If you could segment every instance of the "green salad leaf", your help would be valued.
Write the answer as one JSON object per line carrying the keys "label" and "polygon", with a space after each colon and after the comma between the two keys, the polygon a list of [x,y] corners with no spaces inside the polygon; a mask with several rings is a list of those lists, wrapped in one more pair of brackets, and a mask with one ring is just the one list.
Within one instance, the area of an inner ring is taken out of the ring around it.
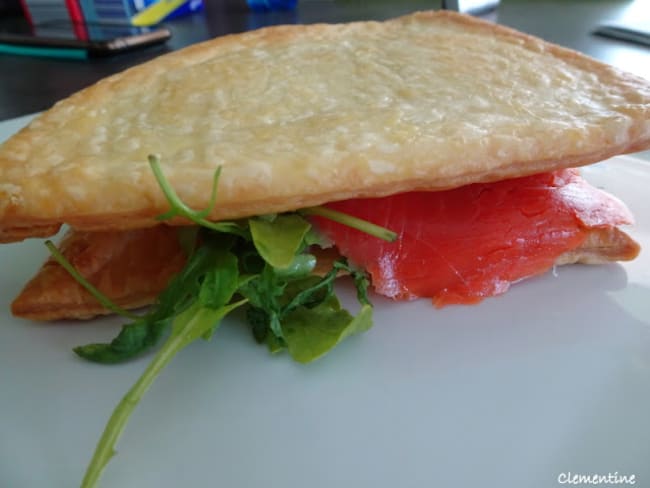
{"label": "green salad leaf", "polygon": [[[207,208],[199,211],[189,208],[178,196],[164,175],[157,156],[149,156],[151,168],[171,208],[158,219],[184,218],[200,226],[179,230],[179,242],[188,256],[185,267],[170,282],[146,314],[138,315],[123,310],[114,304],[82,276],[50,242],[47,247],[57,261],[107,308],[131,320],[111,342],[87,344],[73,349],[78,355],[88,360],[101,363],[115,363],[131,359],[162,343],[146,370],[118,404],[108,422],[84,477],[82,488],[95,487],[104,468],[115,452],[115,445],[136,405],[161,371],[178,352],[199,338],[210,339],[223,318],[237,308],[244,307],[254,338],[274,352],[285,350],[298,362],[306,363],[321,357],[350,335],[368,330],[372,324],[372,307],[367,295],[368,279],[364,271],[351,267],[343,257],[323,276],[314,275],[316,260],[309,247],[324,242],[305,216],[314,215],[329,218],[387,240],[394,240],[395,234],[384,228],[324,207],[311,207],[298,212],[260,216],[233,222],[214,222],[206,220],[216,203],[220,168],[215,171],[210,201]],[[351,275],[356,286],[360,310],[356,316],[343,309],[334,292],[334,281],[341,271]]]}
{"label": "green salad leaf", "polygon": [[116,452],[115,446],[125,427],[131,414],[143,396],[163,369],[179,351],[198,338],[213,332],[222,318],[236,308],[244,304],[245,299],[219,308],[202,307],[198,301],[176,317],[173,322],[171,334],[152,359],[145,371],[120,401],[113,412],[98,443],[81,484],[81,488],[92,488],[96,485],[105,467]]}
{"label": "green salad leaf", "polygon": [[[80,356],[88,360],[101,363],[114,363],[121,362],[136,356],[157,344],[168,330],[172,319],[189,307],[198,298],[207,274],[218,269],[218,264],[225,259],[221,254],[221,246],[202,245],[193,253],[182,271],[174,277],[164,291],[160,294],[151,310],[148,314],[138,317],[131,323],[125,325],[117,336],[109,343],[95,343],[77,347],[73,350]],[[207,300],[205,290],[203,301]],[[210,280],[205,286],[209,286]]]}
{"label": "green salad leaf", "polygon": [[150,154],[149,159],[150,166],[160,187],[172,208],[167,212],[159,216],[157,220],[167,220],[176,217],[183,217],[198,225],[220,232],[224,232],[236,234],[243,232],[235,222],[213,222],[205,219],[210,213],[216,202],[218,181],[222,167],[218,167],[214,174],[211,195],[208,207],[206,209],[199,211],[194,210],[187,206],[178,196],[173,188],[164,175],[160,163],[158,156]]}
{"label": "green salad leaf", "polygon": [[295,309],[285,316],[282,322],[283,335],[287,350],[294,360],[303,363],[307,363],[319,358],[325,354],[350,335],[367,331],[372,325],[372,306],[367,304],[362,306],[361,310],[357,316],[352,316],[347,310],[342,309],[338,299],[334,295],[330,295],[327,300],[312,308],[301,306]]}
{"label": "green salad leaf", "polygon": [[[312,276],[288,283],[280,297],[275,317],[281,329],[281,335],[275,334],[271,322],[272,318],[265,309],[249,307],[249,320],[252,324],[255,338],[260,342],[265,342],[272,353],[276,353],[286,349],[295,361],[308,363],[321,357],[350,335],[368,330],[372,325],[372,305],[362,302],[361,310],[356,317],[341,307],[339,300],[334,293],[333,282],[337,274],[337,269],[333,269],[323,278]],[[342,267],[347,267],[346,262],[341,262]]]}
{"label": "green salad leaf", "polygon": [[318,206],[301,209],[299,213],[307,216],[311,215],[320,216],[358,230],[365,233],[387,241],[392,242],[397,239],[397,233],[372,223],[327,207],[322,207]]}
{"label": "green salad leaf", "polygon": [[251,218],[248,222],[254,244],[261,257],[271,266],[278,268],[287,268],[292,264],[297,254],[304,246],[305,237],[311,226],[304,218],[296,214],[278,215],[271,220],[258,218]]}

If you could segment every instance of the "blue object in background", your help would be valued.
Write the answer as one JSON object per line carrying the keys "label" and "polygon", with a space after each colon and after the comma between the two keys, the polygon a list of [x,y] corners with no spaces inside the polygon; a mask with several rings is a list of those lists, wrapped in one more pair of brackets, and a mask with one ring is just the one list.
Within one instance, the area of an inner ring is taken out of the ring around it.
{"label": "blue object in background", "polygon": [[260,12],[278,10],[292,10],[296,8],[298,0],[247,0],[247,4],[251,10]]}

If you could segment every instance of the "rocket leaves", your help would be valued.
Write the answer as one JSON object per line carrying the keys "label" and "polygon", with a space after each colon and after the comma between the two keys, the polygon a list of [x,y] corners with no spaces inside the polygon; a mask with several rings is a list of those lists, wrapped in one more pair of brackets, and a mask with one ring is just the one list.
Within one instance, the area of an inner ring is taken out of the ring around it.
{"label": "rocket leaves", "polygon": [[155,355],[143,373],[117,405],[112,414],[97,445],[94,453],[81,484],[81,488],[90,488],[96,485],[106,465],[115,453],[115,446],[125,427],[131,414],[143,396],[163,369],[180,350],[200,337],[210,336],[223,317],[244,303],[243,300],[216,308],[204,307],[197,301],[176,317],[173,321],[169,337]]}
{"label": "rocket leaves", "polygon": [[[317,215],[339,221],[391,241],[395,235],[388,230],[326,208],[313,207],[294,213],[259,216],[235,222],[211,222],[206,220],[216,202],[220,168],[215,171],[209,205],[206,209],[198,211],[189,208],[178,196],[164,175],[158,158],[150,155],[149,164],[171,208],[160,219],[183,217],[200,225],[198,233],[181,227],[178,238],[189,256],[186,266],[170,283],[147,314],[138,316],[119,310],[81,277],[78,281],[104,303],[132,319],[110,343],[93,343],[73,349],[80,357],[100,363],[114,363],[130,359],[152,347],[168,333],[171,321],[197,301],[203,306],[213,308],[225,306],[230,298],[236,295],[244,297],[250,302],[247,317],[253,317],[251,324],[255,338],[273,345],[272,351],[288,347],[281,321],[299,307],[303,308],[303,315],[333,296],[333,281],[340,270],[352,275],[357,286],[359,302],[363,305],[369,305],[366,292],[368,282],[365,274],[349,267],[344,260],[337,262],[328,274],[315,282],[302,280],[311,275],[316,263],[315,257],[308,252],[309,246],[320,240],[305,215]],[[74,276],[75,271],[56,250],[50,249],[55,259]],[[285,292],[289,283],[294,291],[300,282],[304,286],[288,298]],[[320,308],[320,313],[313,312],[315,321],[324,317]],[[295,343],[289,350],[294,355],[296,347]],[[304,361],[309,354],[300,354]]]}
{"label": "rocket leaves", "polygon": [[[305,216],[316,215],[332,219],[387,240],[394,240],[395,234],[386,229],[323,207],[312,207],[299,212],[262,216],[231,222],[214,222],[207,220],[217,199],[217,187],[220,170],[215,172],[209,206],[200,212],[189,208],[178,196],[164,175],[157,156],[149,156],[150,166],[171,208],[158,219],[186,218],[200,227],[179,229],[179,239],[188,256],[184,269],[173,278],[146,314],[136,315],[119,308],[81,276],[51,243],[47,245],[54,259],[106,307],[131,320],[111,342],[88,344],[74,349],[78,355],[88,360],[101,363],[114,363],[132,359],[163,341],[143,374],[117,405],[99,441],[82,483],[82,488],[90,488],[96,485],[134,408],[162,370],[177,353],[199,338],[209,340],[224,316],[243,306],[254,337],[274,352],[286,349],[295,361],[306,363],[321,357],[349,335],[368,330],[372,324],[372,308],[367,296],[368,280],[364,272],[353,268],[341,257],[323,277],[315,275],[316,258],[308,250],[322,241]],[[342,308],[334,292],[334,280],[342,271],[351,275],[357,288],[357,298],[362,306],[355,317]]]}
{"label": "rocket leaves", "polygon": [[296,214],[287,214],[272,217],[272,219],[262,218],[253,218],[248,221],[251,235],[256,248],[261,256],[269,265],[280,269],[289,267],[298,253],[304,245],[305,237],[311,226],[305,219]]}
{"label": "rocket leaves", "polygon": [[[274,218],[250,233],[252,242],[240,236],[218,234],[211,230],[202,229],[197,237],[197,247],[193,250],[185,267],[171,282],[148,313],[125,325],[114,340],[106,344],[91,344],[74,348],[77,354],[92,361],[103,363],[114,363],[134,357],[152,347],[166,335],[167,337],[143,374],[117,405],[101,437],[82,483],[82,488],[90,488],[96,485],[133,410],[160,372],[179,351],[199,338],[210,339],[221,319],[236,308],[248,306],[248,317],[256,340],[266,343],[273,353],[285,348],[296,361],[306,363],[320,357],[349,335],[369,329],[372,324],[372,306],[362,301],[361,312],[355,317],[342,308],[334,293],[333,282],[341,269],[352,271],[342,259],[323,278],[310,274],[315,267],[315,257],[307,252],[305,241],[310,225],[296,214]],[[261,261],[261,271],[250,274],[253,263]],[[253,249],[263,249],[258,260],[252,259]],[[359,297],[365,296],[365,288],[358,287]],[[268,261],[287,265],[279,269]],[[273,246],[284,246],[283,252],[277,252]],[[243,264],[236,252],[241,252],[245,258]],[[287,222],[292,232],[287,232]]]}
{"label": "rocket leaves", "polygon": [[[244,297],[253,311],[247,311],[257,341],[266,342],[269,334],[274,334],[273,343],[282,348],[288,347],[282,321],[299,308],[303,309],[302,316],[308,315],[308,310],[312,310],[316,323],[324,317],[323,310],[314,308],[334,296],[334,278],[342,271],[351,274],[358,285],[359,300],[362,305],[369,304],[366,294],[367,281],[364,274],[354,270],[343,260],[335,262],[333,268],[323,277],[312,275],[317,259],[305,249],[304,239],[310,226],[301,216],[293,215],[279,216],[272,221],[264,221],[262,232],[251,231],[252,241],[237,236],[201,229],[197,240],[200,244],[193,250],[184,269],[175,276],[148,312],[125,325],[117,336],[109,343],[96,343],[75,347],[75,352],[85,359],[101,363],[115,363],[130,359],[153,347],[167,334],[174,319],[197,302],[204,307],[216,309],[224,306],[237,297]],[[295,220],[289,225],[293,229],[301,229],[290,238],[287,232],[287,219]],[[256,252],[259,248],[267,250],[268,259]],[[288,265],[281,268],[271,265],[269,261]],[[298,346],[294,344],[289,350],[294,354]],[[309,355],[301,352],[303,362]],[[250,271],[262,266],[256,273]],[[327,317],[327,323],[331,324],[331,317]],[[240,252],[245,260],[237,257]],[[284,250],[277,251],[282,245]]]}
{"label": "rocket leaves", "polygon": [[325,354],[344,339],[352,334],[364,332],[372,327],[372,306],[367,304],[362,306],[361,310],[357,316],[352,316],[347,310],[343,309],[335,295],[330,295],[327,299],[316,306],[312,308],[301,306],[286,315],[282,323],[283,336],[288,351],[294,360],[303,363],[311,362]]}
{"label": "rocket leaves", "polygon": [[[209,296],[214,288],[214,278],[206,277],[210,272],[216,272],[219,264],[229,259],[221,255],[224,251],[217,246],[204,245],[200,247],[193,253],[182,271],[174,277],[166,288],[159,296],[149,312],[123,327],[119,334],[108,344],[91,344],[76,347],[74,351],[80,356],[91,361],[102,363],[117,363],[131,358],[143,352],[156,344],[167,332],[172,319],[189,307],[194,301],[203,297],[202,302],[219,301],[218,296],[216,299]],[[226,285],[225,289],[229,291],[232,285]]]}
{"label": "rocket leaves", "polygon": [[[338,271],[335,267],[323,279],[312,276],[288,283],[279,299],[273,317],[263,308],[249,308],[249,319],[252,323],[255,337],[258,342],[265,342],[272,353],[286,349],[294,360],[303,363],[310,362],[322,356],[344,339],[350,335],[368,330],[372,324],[372,306],[368,303],[364,303],[359,314],[355,317],[341,307],[339,300],[333,292],[333,282]],[[277,334],[273,328],[273,320],[275,319],[281,334]]]}

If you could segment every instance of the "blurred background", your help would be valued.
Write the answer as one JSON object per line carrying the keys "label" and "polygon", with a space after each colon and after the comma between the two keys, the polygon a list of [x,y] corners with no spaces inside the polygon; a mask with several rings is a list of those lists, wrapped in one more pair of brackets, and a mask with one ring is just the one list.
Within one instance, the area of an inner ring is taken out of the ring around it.
{"label": "blurred background", "polygon": [[[20,33],[52,34],[52,29],[43,31],[43,24],[54,18],[64,17],[91,21],[127,23],[146,12],[144,23],[159,24],[144,28],[149,30],[162,26],[170,31],[171,38],[162,43],[112,56],[83,59],[65,59],[53,53],[20,53],[0,40],[0,121],[44,110],[60,99],[106,76],[170,51],[213,37],[278,24],[329,22],[344,22],[373,19],[381,20],[420,10],[447,8],[469,10],[472,14],[506,25],[584,53],[628,71],[650,79],[650,48],[642,42],[650,43],[650,0],[298,0],[162,0],[158,6],[154,0],[0,0],[0,35],[13,35]],[[614,30],[614,38],[594,34],[600,27],[613,25],[618,28],[622,24],[637,32],[649,30],[645,37],[621,39],[618,31]],[[97,31],[93,26],[73,32],[73,36],[81,37]]]}

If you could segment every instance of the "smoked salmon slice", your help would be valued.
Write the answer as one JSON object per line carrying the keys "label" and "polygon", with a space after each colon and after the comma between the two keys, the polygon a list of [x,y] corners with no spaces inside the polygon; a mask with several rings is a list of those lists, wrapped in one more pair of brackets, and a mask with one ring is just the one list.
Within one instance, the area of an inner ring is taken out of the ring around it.
{"label": "smoked salmon slice", "polygon": [[[633,223],[633,217],[625,205],[614,197],[590,185],[573,169],[569,169],[492,183],[474,184],[452,190],[433,192],[411,192],[380,198],[347,200],[328,204],[330,208],[347,213],[388,228],[398,233],[398,240],[389,243],[326,219],[316,218],[318,227],[351,262],[369,271],[375,292],[397,299],[431,298],[436,306],[476,303],[484,298],[504,293],[511,284],[524,278],[542,273],[553,267],[559,257],[580,247],[590,235],[605,234],[598,229],[613,229],[619,225]],[[616,258],[633,259],[639,251],[634,242],[627,254]]]}
{"label": "smoked salmon slice", "polygon": [[[432,297],[439,306],[448,303],[471,303],[506,290],[511,282],[544,271],[554,265],[582,262],[595,264],[635,258],[639,245],[615,226],[632,222],[632,215],[620,201],[590,186],[572,170],[491,184],[479,184],[445,192],[418,192],[365,200],[348,200],[331,206],[399,231],[400,239],[392,245],[321,218],[316,223],[340,248],[312,249],[318,260],[318,272],[326,273],[342,251],[352,261],[367,268],[379,293],[396,298]],[[125,231],[88,232],[71,229],[60,244],[60,250],[87,279],[113,301],[124,308],[138,307],[152,303],[171,277],[183,267],[186,255],[179,243],[176,229],[163,225],[150,228]],[[12,311],[15,315],[35,320],[79,319],[109,313],[66,271],[50,258],[12,303]]]}

